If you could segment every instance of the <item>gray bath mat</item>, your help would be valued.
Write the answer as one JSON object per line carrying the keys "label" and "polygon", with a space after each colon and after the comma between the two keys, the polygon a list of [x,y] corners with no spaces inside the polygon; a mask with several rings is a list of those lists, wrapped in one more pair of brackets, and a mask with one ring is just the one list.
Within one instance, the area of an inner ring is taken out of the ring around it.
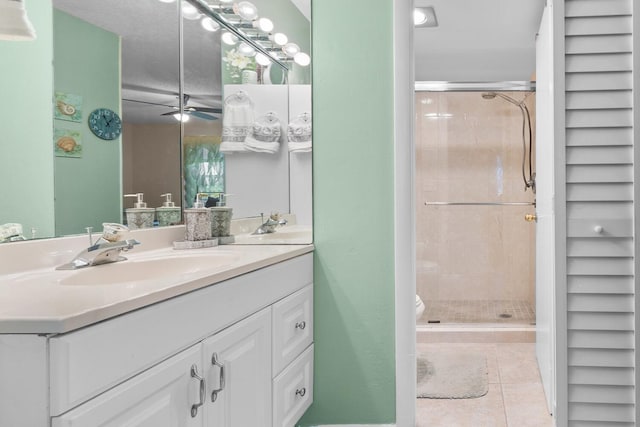
{"label": "gray bath mat", "polygon": [[485,354],[458,352],[428,352],[417,356],[417,398],[446,399],[456,399],[477,398],[485,395],[488,391],[488,371],[486,358]]}

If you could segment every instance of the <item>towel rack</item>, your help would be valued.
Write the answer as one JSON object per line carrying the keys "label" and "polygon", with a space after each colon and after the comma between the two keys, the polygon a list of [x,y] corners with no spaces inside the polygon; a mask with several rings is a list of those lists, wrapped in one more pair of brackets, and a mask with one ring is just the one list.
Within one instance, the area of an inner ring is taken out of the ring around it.
{"label": "towel rack", "polygon": [[535,206],[535,202],[425,202],[424,204],[427,206]]}

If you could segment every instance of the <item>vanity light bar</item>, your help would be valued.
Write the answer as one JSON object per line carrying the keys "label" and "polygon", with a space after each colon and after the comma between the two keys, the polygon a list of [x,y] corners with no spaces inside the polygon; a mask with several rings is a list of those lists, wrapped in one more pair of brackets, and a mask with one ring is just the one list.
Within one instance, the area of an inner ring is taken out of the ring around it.
{"label": "vanity light bar", "polygon": [[276,63],[288,71],[290,66],[288,66],[278,58],[277,58],[272,55],[261,45],[252,40],[250,36],[233,24],[215,9],[219,9],[203,0],[185,0],[197,8],[203,14],[216,20],[227,30],[231,33],[247,43],[257,51],[266,55],[272,59]]}
{"label": "vanity light bar", "polygon": [[[246,42],[256,50],[270,58],[286,69],[290,69],[282,62],[296,62],[303,66],[309,65],[309,58],[308,54],[300,52],[298,46],[294,43],[285,41],[284,46],[279,46],[273,39],[274,34],[270,31],[267,31],[256,23],[262,19],[268,21],[271,30],[273,30],[273,23],[267,18],[257,18],[253,20],[239,19],[239,15],[235,13],[234,8],[225,4],[221,4],[219,0],[187,0],[199,9],[206,15],[217,17],[225,28],[242,40]],[[291,52],[283,51],[288,46],[292,46],[296,48],[296,55]],[[295,56],[299,54],[306,57],[305,61],[296,61]]]}

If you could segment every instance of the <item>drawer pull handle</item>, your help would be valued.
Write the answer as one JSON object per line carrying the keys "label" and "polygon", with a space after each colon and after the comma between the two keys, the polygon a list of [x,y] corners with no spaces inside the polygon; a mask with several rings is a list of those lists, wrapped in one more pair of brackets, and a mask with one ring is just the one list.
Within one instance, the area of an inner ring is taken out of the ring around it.
{"label": "drawer pull handle", "polygon": [[302,322],[296,322],[295,327],[297,329],[304,330],[306,327],[306,322],[304,321],[300,321]]}
{"label": "drawer pull handle", "polygon": [[195,418],[198,412],[198,408],[204,405],[205,395],[205,382],[204,378],[199,375],[197,370],[197,366],[195,364],[191,366],[191,377],[196,379],[200,382],[199,389],[199,402],[191,406],[191,416]]}
{"label": "drawer pull handle", "polygon": [[302,387],[304,388],[298,389],[295,391],[296,396],[304,397],[306,393],[306,388]]}
{"label": "drawer pull handle", "polygon": [[225,384],[225,374],[224,365],[219,361],[217,353],[214,352],[212,356],[211,362],[213,366],[218,366],[220,369],[220,373],[219,388],[213,390],[211,396],[211,401],[214,402],[216,401],[218,393],[224,390]]}

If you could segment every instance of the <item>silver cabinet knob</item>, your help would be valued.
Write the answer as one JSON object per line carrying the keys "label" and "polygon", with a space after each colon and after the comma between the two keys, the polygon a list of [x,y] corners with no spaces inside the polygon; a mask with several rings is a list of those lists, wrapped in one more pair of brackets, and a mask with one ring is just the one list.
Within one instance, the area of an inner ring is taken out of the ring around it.
{"label": "silver cabinet knob", "polygon": [[602,234],[604,230],[602,226],[598,225],[597,224],[594,228],[594,232],[598,234]]}
{"label": "silver cabinet knob", "polygon": [[306,322],[304,321],[300,321],[302,322],[296,322],[295,326],[295,330],[296,329],[304,330],[306,327]]}

